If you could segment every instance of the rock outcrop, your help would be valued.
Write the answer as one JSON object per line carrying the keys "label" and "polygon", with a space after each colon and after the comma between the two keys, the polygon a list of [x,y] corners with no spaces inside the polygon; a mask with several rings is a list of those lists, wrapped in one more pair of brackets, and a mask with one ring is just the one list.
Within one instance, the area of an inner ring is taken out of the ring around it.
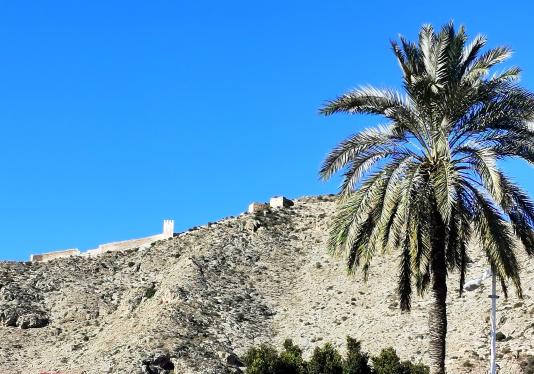
{"label": "rock outcrop", "polygon": [[[106,253],[98,257],[72,257],[41,263],[0,263],[0,373],[25,373],[55,372],[78,373],[238,373],[244,370],[240,358],[250,346],[269,341],[279,347],[285,338],[291,338],[309,354],[315,346],[331,340],[337,347],[343,347],[346,334],[361,339],[363,348],[374,354],[386,346],[394,346],[402,358],[428,361],[428,298],[414,298],[412,313],[400,313],[396,293],[397,253],[385,254],[372,263],[367,284],[360,275],[347,276],[343,259],[332,258],[325,249],[328,222],[335,207],[333,196],[298,198],[291,207],[226,219],[153,244],[150,248]],[[484,285],[460,298],[457,294],[457,280],[453,275],[450,280],[448,354],[447,365],[452,373],[484,373],[489,352],[488,345],[489,312],[488,287]],[[498,344],[501,373],[521,373],[520,364],[534,354],[534,261],[522,259],[524,299],[499,300],[499,330],[507,337]],[[469,278],[479,276],[486,267],[482,253],[473,252]]]}

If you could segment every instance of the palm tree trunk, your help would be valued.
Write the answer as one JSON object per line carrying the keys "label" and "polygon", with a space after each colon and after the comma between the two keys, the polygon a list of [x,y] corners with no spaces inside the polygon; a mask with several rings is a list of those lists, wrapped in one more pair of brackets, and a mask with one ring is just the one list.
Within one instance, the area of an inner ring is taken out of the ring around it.
{"label": "palm tree trunk", "polygon": [[433,303],[430,310],[429,317],[431,372],[431,374],[445,374],[446,341],[447,327],[447,309],[446,305],[447,289],[446,245],[445,228],[440,216],[435,218],[434,234],[432,246],[431,270],[432,274],[432,293]]}

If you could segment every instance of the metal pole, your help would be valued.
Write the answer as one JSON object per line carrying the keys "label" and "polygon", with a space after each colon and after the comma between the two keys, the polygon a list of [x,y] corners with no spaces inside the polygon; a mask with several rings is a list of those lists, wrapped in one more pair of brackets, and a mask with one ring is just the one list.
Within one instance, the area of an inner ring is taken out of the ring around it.
{"label": "metal pole", "polygon": [[491,339],[491,347],[490,370],[490,374],[497,374],[496,367],[496,304],[498,296],[496,294],[496,275],[494,270],[492,268],[492,293],[489,297],[491,298],[491,331],[490,335]]}

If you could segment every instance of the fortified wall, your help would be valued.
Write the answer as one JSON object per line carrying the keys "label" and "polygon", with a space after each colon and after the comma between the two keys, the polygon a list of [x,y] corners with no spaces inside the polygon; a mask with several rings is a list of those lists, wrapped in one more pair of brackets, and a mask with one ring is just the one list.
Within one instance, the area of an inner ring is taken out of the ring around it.
{"label": "fortified wall", "polygon": [[254,214],[266,211],[270,209],[286,208],[294,205],[293,201],[290,200],[283,196],[275,196],[270,198],[269,203],[252,202],[248,207],[248,213]]}
{"label": "fortified wall", "polygon": [[[128,250],[129,249],[147,247],[155,241],[167,239],[174,236],[174,220],[164,220],[162,233],[142,238],[128,240],[101,244],[97,248],[88,250],[82,253],[77,249],[71,249],[31,255],[30,261],[35,262],[44,262],[59,258],[74,256],[79,256],[90,257],[99,255],[107,252]],[[252,214],[265,213],[271,209],[278,209],[292,206],[293,202],[283,196],[275,196],[270,199],[269,203],[262,203],[254,202],[249,205],[248,212]]]}
{"label": "fortified wall", "polygon": [[30,258],[30,261],[35,262],[42,262],[51,260],[56,258],[67,257],[78,255],[81,253],[78,249],[66,249],[68,250],[64,250],[51,252],[39,254],[32,254]]}
{"label": "fortified wall", "polygon": [[36,262],[44,262],[59,258],[74,256],[78,256],[78,255],[87,257],[96,256],[106,252],[125,250],[147,246],[156,241],[171,238],[174,234],[174,220],[163,220],[163,232],[159,234],[147,237],[123,241],[101,244],[96,249],[92,249],[82,253],[77,249],[71,249],[38,254],[32,254],[29,261]]}
{"label": "fortified wall", "polygon": [[97,249],[98,253],[103,253],[113,251],[117,251],[129,249],[136,248],[148,245],[158,240],[167,239],[173,237],[174,233],[174,220],[163,220],[163,232],[160,234],[142,238],[116,242],[108,243],[99,245]]}

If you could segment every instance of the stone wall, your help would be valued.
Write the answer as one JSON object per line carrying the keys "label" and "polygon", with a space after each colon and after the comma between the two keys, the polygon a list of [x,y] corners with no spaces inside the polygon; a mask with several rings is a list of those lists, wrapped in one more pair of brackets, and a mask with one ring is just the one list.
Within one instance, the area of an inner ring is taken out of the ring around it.
{"label": "stone wall", "polygon": [[174,220],[163,220],[163,232],[160,234],[142,238],[116,242],[108,243],[99,245],[98,249],[98,253],[103,253],[112,251],[123,250],[142,247],[147,246],[156,241],[166,239],[173,237],[174,233]]}
{"label": "stone wall", "polygon": [[99,248],[95,248],[97,249],[93,249],[85,251],[86,252],[81,253],[81,256],[88,257],[93,257],[99,255],[101,253]]}
{"label": "stone wall", "polygon": [[158,240],[167,239],[163,234],[158,234],[148,237],[142,238],[123,241],[108,243],[99,245],[98,250],[99,253],[103,253],[112,251],[125,250],[149,245],[154,242]]}
{"label": "stone wall", "polygon": [[271,208],[283,208],[293,206],[294,204],[292,201],[283,196],[275,196],[270,199],[270,200],[269,204]]}
{"label": "stone wall", "polygon": [[172,238],[174,235],[174,220],[163,220],[163,233],[147,237],[136,239],[122,241],[107,243],[99,245],[97,249],[92,249],[82,253],[77,249],[71,249],[63,251],[58,251],[41,254],[31,255],[30,261],[37,262],[47,261],[51,259],[76,255],[80,255],[86,257],[96,256],[102,253],[113,251],[117,251],[143,247],[148,246],[154,242],[160,240]]}
{"label": "stone wall", "polygon": [[72,256],[81,254],[79,253],[81,252],[77,249],[69,249],[65,250],[57,251],[47,253],[37,254],[32,254],[30,258],[30,261],[35,262],[45,262],[53,259]]}
{"label": "stone wall", "polygon": [[253,202],[248,206],[248,213],[253,213],[251,214],[267,211],[271,208],[285,208],[294,205],[293,201],[283,196],[275,196],[270,198],[269,204],[265,203]]}
{"label": "stone wall", "polygon": [[268,205],[263,203],[254,202],[250,204],[248,208],[248,213],[258,213],[266,210],[270,207]]}

